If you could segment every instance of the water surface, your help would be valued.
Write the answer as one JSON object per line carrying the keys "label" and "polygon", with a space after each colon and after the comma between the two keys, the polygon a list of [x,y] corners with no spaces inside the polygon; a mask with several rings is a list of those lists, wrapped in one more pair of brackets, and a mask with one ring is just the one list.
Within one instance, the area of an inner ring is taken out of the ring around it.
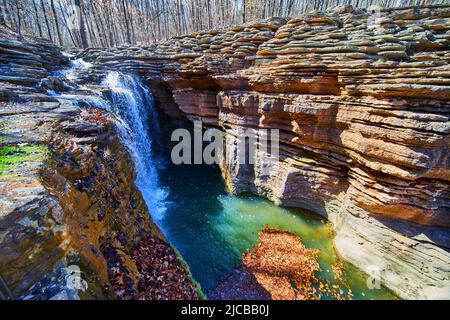
{"label": "water surface", "polygon": [[[335,283],[332,267],[337,258],[333,246],[333,234],[331,224],[309,212],[278,207],[266,200],[253,196],[242,197],[227,195],[218,166],[196,165],[173,165],[169,159],[170,149],[164,142],[172,130],[161,130],[151,94],[138,77],[117,72],[110,72],[101,84],[111,91],[110,103],[102,106],[116,115],[122,140],[129,150],[135,163],[137,174],[136,183],[143,195],[153,219],[161,228],[169,240],[178,250],[188,265],[195,279],[201,284],[203,291],[207,294],[225,280],[241,263],[242,254],[258,243],[258,234],[265,225],[293,232],[300,236],[306,247],[319,249],[320,278]],[[344,279],[351,287],[355,298],[385,299],[394,298],[386,289],[372,290],[367,289],[365,275],[347,265]]]}
{"label": "water surface", "polygon": [[[265,225],[293,232],[299,235],[306,247],[319,249],[319,263],[321,267],[320,277],[335,283],[332,267],[337,258],[333,245],[333,233],[331,224],[311,213],[303,210],[281,208],[266,200],[253,196],[232,196],[227,194],[218,167],[203,165],[185,165],[177,166],[169,164],[160,172],[160,182],[168,191],[166,212],[158,222],[169,239],[180,252],[189,266],[194,277],[201,285],[206,294],[226,279],[231,272],[240,266],[242,254],[258,243],[258,234]],[[344,279],[352,289],[355,299],[390,299],[396,297],[384,288],[378,290],[368,290],[366,283],[366,275],[345,263]]]}

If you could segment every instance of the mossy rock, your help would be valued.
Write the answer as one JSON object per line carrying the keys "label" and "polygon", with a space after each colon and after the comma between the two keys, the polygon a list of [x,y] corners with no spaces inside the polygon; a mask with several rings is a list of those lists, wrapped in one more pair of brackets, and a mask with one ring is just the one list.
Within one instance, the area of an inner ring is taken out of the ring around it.
{"label": "mossy rock", "polygon": [[12,171],[18,166],[24,163],[29,162],[33,162],[41,160],[45,158],[48,153],[48,147],[45,145],[29,145],[25,146],[6,146],[0,147],[0,176],[10,171]]}
{"label": "mossy rock", "polygon": [[196,293],[200,300],[206,300],[206,296],[202,290],[200,283],[194,278],[189,267],[183,258],[180,252],[174,246],[170,244],[177,257],[181,264],[188,274],[189,278],[191,282],[194,286],[196,291]]}

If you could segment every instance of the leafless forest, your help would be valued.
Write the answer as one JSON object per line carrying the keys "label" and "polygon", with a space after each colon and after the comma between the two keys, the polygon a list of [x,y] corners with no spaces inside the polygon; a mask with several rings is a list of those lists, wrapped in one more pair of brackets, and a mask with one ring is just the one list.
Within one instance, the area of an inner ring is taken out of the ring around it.
{"label": "leafless forest", "polygon": [[181,34],[187,34],[204,29],[217,28],[228,25],[244,23],[250,21],[274,16],[291,17],[314,10],[323,10],[341,5],[348,4],[361,8],[376,6],[383,8],[390,7],[448,3],[450,0],[0,0],[0,24],[20,34],[29,34],[48,39],[63,46],[74,47],[110,47],[125,44],[143,44]]}

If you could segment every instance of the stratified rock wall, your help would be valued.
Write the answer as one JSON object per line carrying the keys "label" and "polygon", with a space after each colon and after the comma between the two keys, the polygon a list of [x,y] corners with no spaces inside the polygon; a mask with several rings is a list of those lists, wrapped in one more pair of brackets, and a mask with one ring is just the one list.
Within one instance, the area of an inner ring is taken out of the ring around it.
{"label": "stratified rock wall", "polygon": [[70,86],[50,72],[62,68],[68,62],[57,47],[45,41],[24,41],[0,40],[0,172],[0,275],[1,279],[0,297],[28,299],[100,299],[111,298],[134,299],[142,297],[156,299],[197,299],[188,271],[184,269],[175,252],[151,220],[144,199],[135,184],[135,170],[129,154],[120,141],[113,117],[105,111],[85,106],[84,97],[74,95],[72,100],[64,100],[48,93],[47,90],[65,91],[71,90]]}
{"label": "stratified rock wall", "polygon": [[[336,248],[344,258],[369,273],[378,268],[384,284],[401,296],[407,298],[450,298],[450,198],[449,194],[450,90],[450,6],[444,5],[390,9],[372,13],[346,6],[327,12],[316,12],[290,20],[274,19],[179,37],[152,46],[87,51],[80,55],[98,64],[98,69],[106,67],[138,72],[148,79],[151,86],[164,86],[171,91],[172,97],[165,92],[155,92],[161,107],[174,117],[182,115],[223,129],[230,141],[245,128],[280,128],[280,161],[270,160],[263,154],[258,155],[254,166],[239,164],[235,156],[222,164],[223,175],[231,192],[253,192],[282,205],[312,209],[334,222],[336,233]],[[233,143],[229,143],[226,151],[231,155],[236,154]]]}

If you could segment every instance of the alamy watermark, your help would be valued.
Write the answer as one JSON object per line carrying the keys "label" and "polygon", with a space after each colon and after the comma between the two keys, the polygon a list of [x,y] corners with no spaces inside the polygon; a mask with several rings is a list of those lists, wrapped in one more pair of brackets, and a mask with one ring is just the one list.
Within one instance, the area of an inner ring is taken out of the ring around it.
{"label": "alamy watermark", "polygon": [[211,128],[204,130],[202,121],[194,121],[194,127],[193,132],[183,128],[176,129],[172,133],[171,140],[178,143],[172,148],[171,155],[172,162],[177,165],[184,164],[223,164],[232,162],[243,165],[251,165],[260,164],[268,160],[272,165],[270,169],[266,166],[261,167],[263,175],[265,170],[272,172],[276,169],[279,158],[279,129],[273,129],[247,128],[237,127],[233,130],[229,130],[225,132],[216,128]]}
{"label": "alamy watermark", "polygon": [[367,29],[369,30],[373,30],[380,29],[381,27],[381,20],[382,22],[381,13],[381,7],[374,5],[367,7],[368,16],[367,21]]}
{"label": "alamy watermark", "polygon": [[71,265],[67,267],[67,273],[68,275],[66,281],[66,286],[70,289],[74,290],[76,292],[80,291],[84,292],[88,289],[88,285],[86,281],[82,278],[82,272],[79,267],[79,266],[75,265]]}
{"label": "alamy watermark", "polygon": [[372,265],[365,269],[368,276],[368,277],[366,281],[367,288],[370,290],[379,290],[381,289],[382,277],[383,268],[379,267],[381,266]]}

